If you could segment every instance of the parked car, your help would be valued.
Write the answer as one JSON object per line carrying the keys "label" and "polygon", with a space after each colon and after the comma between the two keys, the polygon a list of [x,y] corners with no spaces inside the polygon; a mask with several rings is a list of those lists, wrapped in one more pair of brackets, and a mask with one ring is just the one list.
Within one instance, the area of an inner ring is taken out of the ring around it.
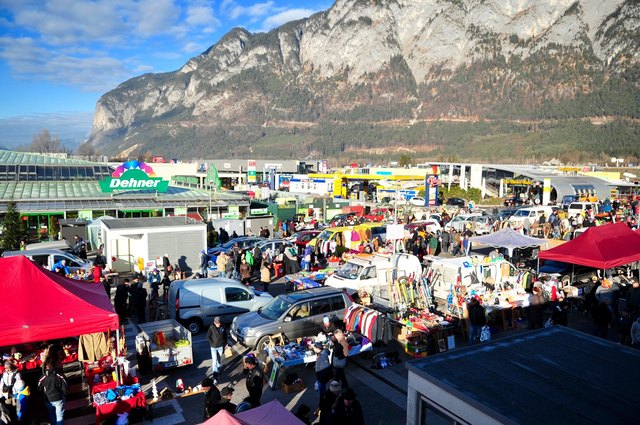
{"label": "parked car", "polygon": [[464,208],[466,206],[466,202],[464,199],[460,198],[448,198],[445,204],[451,206],[456,206],[460,208]]}
{"label": "parked car", "polygon": [[579,196],[577,195],[566,195],[562,197],[562,198],[560,206],[561,209],[566,211],[571,203],[579,201]]}
{"label": "parked car", "polygon": [[264,306],[255,311],[241,315],[235,318],[231,326],[231,336],[243,346],[263,352],[274,334],[284,334],[291,340],[306,336],[316,335],[322,323],[324,316],[337,316],[340,320],[344,318],[345,309],[353,303],[350,297],[343,289],[321,287],[282,294],[274,298]]}
{"label": "parked car", "polygon": [[352,213],[341,213],[334,216],[330,219],[329,224],[331,227],[336,226],[343,225],[348,222],[352,221],[356,221],[358,218],[357,214],[354,212],[350,212]]}
{"label": "parked car", "polygon": [[421,221],[417,221],[404,225],[405,229],[412,231],[417,228],[423,228],[426,232],[437,233],[441,231],[441,226],[439,220],[430,219]]}
{"label": "parked car", "polygon": [[525,204],[525,200],[522,198],[518,196],[519,197],[512,197],[505,199],[504,203],[503,203],[505,207],[521,206]]}
{"label": "parked car", "polygon": [[308,243],[319,234],[322,232],[319,230],[307,230],[305,231],[297,232],[292,235],[289,239],[298,249],[298,251],[303,251]]}
{"label": "parked car", "polygon": [[13,251],[4,251],[1,256],[5,258],[19,255],[23,255],[30,259],[36,263],[53,271],[53,266],[62,260],[66,260],[66,265],[71,274],[81,269],[85,270],[86,274],[89,275],[92,267],[92,263],[86,260],[80,258],[69,252],[56,249],[33,249],[35,250]]}
{"label": "parked car", "polygon": [[260,237],[249,236],[245,236],[232,239],[227,242],[226,243],[208,250],[208,254],[217,256],[222,252],[229,253],[233,248],[237,244],[240,249],[251,248],[254,244],[258,242],[265,241],[265,239]]}
{"label": "parked car", "polygon": [[472,231],[477,235],[483,235],[491,233],[495,220],[492,216],[482,215],[477,217],[472,217],[471,221],[472,223]]}
{"label": "parked car", "polygon": [[467,224],[472,224],[475,217],[482,217],[482,214],[476,213],[472,214],[461,214],[456,216],[450,221],[444,227],[447,232],[449,232],[454,229],[459,232],[466,230]]}
{"label": "parked car", "polygon": [[572,202],[567,209],[567,217],[574,217],[581,213],[586,211],[591,210],[596,214],[600,213],[600,208],[598,203],[594,202]]}
{"label": "parked car", "polygon": [[507,220],[518,210],[516,209],[504,209],[500,211],[499,211],[496,217],[498,220],[503,221]]}
{"label": "parked car", "polygon": [[534,206],[532,207],[526,207],[518,209],[509,219],[509,222],[515,225],[523,225],[528,218],[531,225],[533,222],[538,220],[543,213],[548,219],[554,210],[549,206]]}
{"label": "parked car", "polygon": [[383,208],[377,208],[372,210],[367,214],[364,215],[363,218],[368,221],[381,222],[385,221],[389,217],[393,217],[393,209],[391,208],[381,207]]}
{"label": "parked car", "polygon": [[243,313],[254,311],[270,302],[274,298],[267,293],[257,292],[235,280],[226,278],[205,278],[207,279],[177,280],[171,283],[169,291],[169,306],[168,311],[170,318],[174,319],[183,324],[192,334],[196,334],[211,325],[214,317],[219,316],[223,322],[229,323],[237,316]]}
{"label": "parked car", "polygon": [[254,247],[258,246],[263,253],[270,249],[272,254],[279,252],[282,249],[287,246],[291,246],[292,242],[287,239],[267,239],[269,240],[264,240],[257,243]]}
{"label": "parked car", "polygon": [[416,206],[425,206],[425,199],[422,197],[412,197],[409,201],[410,204]]}

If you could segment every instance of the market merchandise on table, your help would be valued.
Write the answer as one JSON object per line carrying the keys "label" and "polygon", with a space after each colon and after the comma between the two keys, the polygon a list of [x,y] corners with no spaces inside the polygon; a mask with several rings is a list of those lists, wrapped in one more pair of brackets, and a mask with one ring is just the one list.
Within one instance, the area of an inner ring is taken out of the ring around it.
{"label": "market merchandise on table", "polygon": [[326,268],[315,271],[302,271],[295,274],[287,275],[285,276],[285,280],[287,287],[296,290],[315,288],[323,285],[325,280],[336,270],[332,268]]}
{"label": "market merchandise on table", "polygon": [[[312,363],[317,360],[317,356],[313,350],[312,347],[315,342],[321,342],[333,350],[333,343],[322,333],[315,337],[301,338],[296,342],[289,343],[284,345],[276,345],[268,349],[269,357],[283,367],[288,367],[300,364]],[[349,346],[349,356],[354,356],[372,349],[372,344],[370,340],[365,337],[354,332],[346,332],[346,339]]]}
{"label": "market merchandise on table", "polygon": [[[5,348],[6,352],[2,354],[2,362],[0,362],[0,374],[4,373],[4,361],[11,360],[16,366],[19,371],[33,370],[41,367],[45,359],[46,344],[41,343],[39,344],[24,344]],[[65,357],[61,360],[64,365],[78,360],[78,346],[76,342],[72,344],[61,344]]]}
{"label": "market merchandise on table", "polygon": [[94,400],[93,405],[96,410],[96,424],[101,424],[102,422],[115,415],[130,412],[134,409],[139,408],[146,408],[146,398],[144,393],[141,389],[139,384],[128,386],[121,386],[102,392],[94,394]]}
{"label": "market merchandise on table", "polygon": [[170,319],[165,320],[150,322],[138,325],[140,332],[136,338],[136,349],[138,354],[142,354],[146,351],[150,355],[151,368],[154,370],[163,370],[169,368],[185,366],[192,364],[193,360],[192,337],[190,332],[176,320]]}
{"label": "market merchandise on table", "polygon": [[527,270],[518,270],[500,255],[480,257],[476,256],[449,258],[431,258],[428,266],[425,272],[425,276],[436,300],[443,302],[444,313],[457,318],[463,318],[467,301],[472,297],[476,297],[485,305],[492,305],[494,309],[509,308],[526,304],[528,299],[526,289],[531,287],[535,279],[534,273]]}

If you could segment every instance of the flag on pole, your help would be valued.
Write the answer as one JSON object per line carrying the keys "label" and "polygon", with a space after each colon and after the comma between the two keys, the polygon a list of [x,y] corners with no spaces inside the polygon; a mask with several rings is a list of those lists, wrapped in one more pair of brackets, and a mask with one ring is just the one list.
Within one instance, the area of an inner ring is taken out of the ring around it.
{"label": "flag on pole", "polygon": [[218,190],[221,188],[221,181],[219,177],[217,168],[214,163],[209,167],[207,179],[209,183],[213,189]]}

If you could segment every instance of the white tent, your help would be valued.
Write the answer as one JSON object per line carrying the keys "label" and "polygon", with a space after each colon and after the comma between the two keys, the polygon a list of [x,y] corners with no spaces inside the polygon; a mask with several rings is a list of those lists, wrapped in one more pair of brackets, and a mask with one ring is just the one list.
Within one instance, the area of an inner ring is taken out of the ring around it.
{"label": "white tent", "polygon": [[505,228],[498,231],[487,235],[471,237],[470,240],[473,243],[479,243],[498,248],[506,248],[510,257],[513,255],[513,249],[520,248],[537,247],[541,245],[547,245],[548,241],[544,239],[537,238],[526,236],[510,228]]}
{"label": "white tent", "polygon": [[98,249],[104,242],[100,231],[101,227],[101,221],[107,220],[114,219],[114,217],[108,216],[101,216],[87,225],[88,237],[90,245],[94,249]]}

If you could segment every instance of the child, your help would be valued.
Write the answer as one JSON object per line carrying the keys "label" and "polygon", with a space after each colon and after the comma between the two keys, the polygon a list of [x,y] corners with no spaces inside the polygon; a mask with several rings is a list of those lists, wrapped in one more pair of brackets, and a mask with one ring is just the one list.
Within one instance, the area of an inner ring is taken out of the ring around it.
{"label": "child", "polygon": [[29,423],[29,408],[28,408],[30,392],[29,388],[22,379],[17,379],[13,387],[16,410],[16,418],[20,424],[25,424]]}

